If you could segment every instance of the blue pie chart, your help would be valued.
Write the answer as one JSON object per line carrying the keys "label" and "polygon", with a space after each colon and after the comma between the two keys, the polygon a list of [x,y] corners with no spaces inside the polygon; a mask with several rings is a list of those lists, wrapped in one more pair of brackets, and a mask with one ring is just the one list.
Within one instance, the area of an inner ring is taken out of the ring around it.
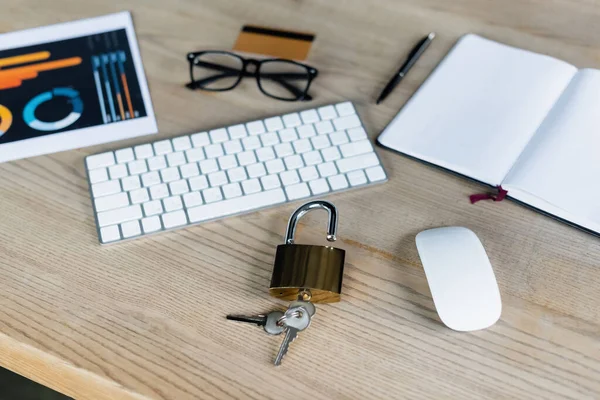
{"label": "blue pie chart", "polygon": [[[23,118],[26,124],[32,128],[39,131],[56,131],[67,127],[73,124],[80,118],[83,111],[83,103],[80,97],[79,92],[71,88],[55,88],[50,91],[44,92],[31,99],[24,108],[23,113]],[[51,100],[55,97],[61,96],[68,98],[72,108],[71,112],[64,118],[60,120],[51,122],[40,121],[35,115],[37,107],[46,102]]]}

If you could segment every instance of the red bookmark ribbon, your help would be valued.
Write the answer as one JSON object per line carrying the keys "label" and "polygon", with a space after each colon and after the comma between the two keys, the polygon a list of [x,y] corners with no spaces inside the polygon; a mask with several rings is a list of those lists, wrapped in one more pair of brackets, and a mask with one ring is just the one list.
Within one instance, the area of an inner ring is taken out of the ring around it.
{"label": "red bookmark ribbon", "polygon": [[508,191],[504,189],[500,186],[497,187],[498,192],[497,194],[485,193],[476,194],[469,196],[471,204],[473,204],[479,201],[484,200],[492,200],[496,202],[501,201],[505,199],[508,193]]}

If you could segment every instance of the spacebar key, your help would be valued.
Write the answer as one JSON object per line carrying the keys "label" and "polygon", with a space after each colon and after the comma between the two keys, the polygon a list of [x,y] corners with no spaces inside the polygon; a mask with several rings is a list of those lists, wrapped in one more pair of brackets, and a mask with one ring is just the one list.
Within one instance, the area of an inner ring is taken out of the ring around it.
{"label": "spacebar key", "polygon": [[188,209],[187,211],[190,222],[194,223],[240,213],[250,211],[285,202],[286,198],[283,190],[280,188],[244,196],[208,204]]}

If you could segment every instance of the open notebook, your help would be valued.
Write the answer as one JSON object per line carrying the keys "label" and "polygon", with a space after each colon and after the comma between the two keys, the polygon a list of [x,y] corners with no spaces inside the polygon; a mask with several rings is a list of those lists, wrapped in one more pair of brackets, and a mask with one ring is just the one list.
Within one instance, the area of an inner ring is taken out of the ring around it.
{"label": "open notebook", "polygon": [[502,186],[511,198],[598,235],[600,235],[600,70],[578,69],[564,61],[494,42],[472,34],[462,37],[446,57],[378,138],[380,145],[493,186]]}

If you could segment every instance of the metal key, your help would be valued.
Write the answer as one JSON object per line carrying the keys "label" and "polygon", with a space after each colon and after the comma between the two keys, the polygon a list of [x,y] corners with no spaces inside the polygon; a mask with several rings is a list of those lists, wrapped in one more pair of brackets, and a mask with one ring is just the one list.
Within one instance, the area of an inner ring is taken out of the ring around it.
{"label": "metal key", "polygon": [[275,359],[274,364],[277,366],[281,365],[282,359],[286,355],[290,345],[297,337],[299,332],[308,328],[311,321],[310,315],[304,307],[300,306],[301,307],[292,307],[288,309],[280,320],[286,328],[286,332],[281,346]]}
{"label": "metal key", "polygon": [[285,331],[286,327],[283,323],[278,321],[285,316],[284,312],[278,311],[274,311],[266,315],[249,316],[233,315],[227,315],[226,319],[230,320],[255,324],[262,327],[269,335],[279,335]]}

